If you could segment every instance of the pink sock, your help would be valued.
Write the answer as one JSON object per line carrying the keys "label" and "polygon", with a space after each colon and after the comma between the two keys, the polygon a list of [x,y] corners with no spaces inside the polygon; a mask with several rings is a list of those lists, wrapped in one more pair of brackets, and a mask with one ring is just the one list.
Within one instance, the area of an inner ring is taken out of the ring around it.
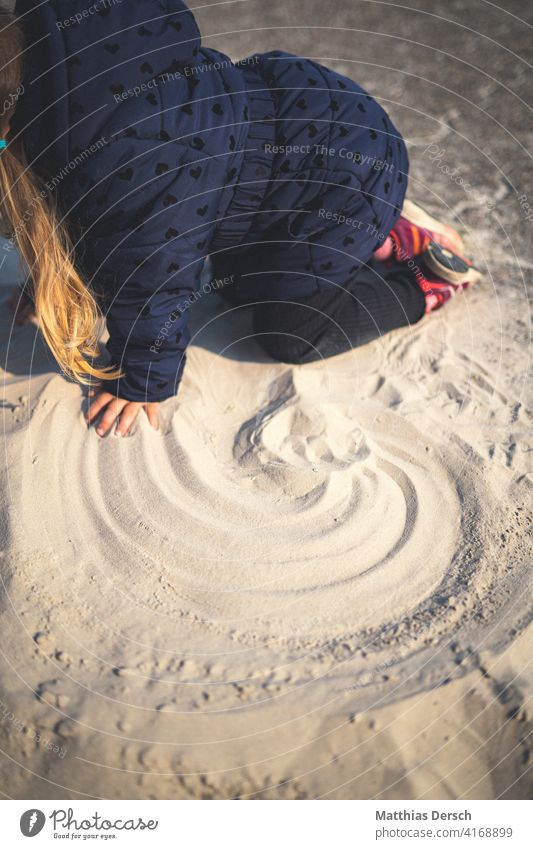
{"label": "pink sock", "polygon": [[390,236],[388,236],[381,247],[374,251],[373,256],[376,260],[380,261],[384,261],[390,258],[393,250],[393,244],[392,240]]}

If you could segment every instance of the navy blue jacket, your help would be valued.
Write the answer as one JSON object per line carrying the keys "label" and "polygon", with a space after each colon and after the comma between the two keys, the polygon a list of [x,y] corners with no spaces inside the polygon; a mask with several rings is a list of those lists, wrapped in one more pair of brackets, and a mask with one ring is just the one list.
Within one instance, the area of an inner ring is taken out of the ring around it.
{"label": "navy blue jacket", "polygon": [[[25,93],[18,104],[11,136],[22,138],[31,165],[41,176],[66,217],[85,279],[101,297],[109,332],[108,352],[126,375],[109,387],[122,397],[142,402],[164,400],[175,392],[182,373],[188,341],[187,316],[192,294],[197,290],[205,258],[262,238],[261,234],[281,229],[296,240],[318,235],[317,258],[336,222],[317,211],[326,196],[328,209],[356,215],[368,226],[359,228],[349,263],[351,271],[367,259],[397,218],[405,190],[407,162],[404,143],[379,105],[353,82],[314,63],[278,51],[253,57],[236,65],[220,52],[203,47],[194,17],[181,0],[98,0],[91,6],[85,0],[17,1],[16,11],[27,32]],[[286,295],[305,295],[305,283],[299,286],[288,277]],[[318,143],[336,150],[334,158],[319,152]],[[357,157],[341,156],[341,145]]]}

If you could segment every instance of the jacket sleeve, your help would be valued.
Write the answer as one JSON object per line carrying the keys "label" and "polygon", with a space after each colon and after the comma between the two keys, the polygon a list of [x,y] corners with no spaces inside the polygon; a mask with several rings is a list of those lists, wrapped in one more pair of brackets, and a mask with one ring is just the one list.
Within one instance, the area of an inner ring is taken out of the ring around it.
{"label": "jacket sleeve", "polygon": [[146,141],[140,154],[138,140],[133,151],[126,145],[118,157],[115,149],[113,159],[115,167],[109,176],[105,160],[98,167],[105,173],[97,174],[95,205],[106,210],[99,215],[93,229],[96,239],[87,232],[85,242],[92,256],[93,286],[102,294],[109,339],[107,346],[112,362],[124,372],[124,376],[115,381],[106,382],[105,388],[123,398],[144,403],[164,400],[175,394],[183,372],[190,335],[187,327],[189,308],[194,301],[203,265],[214,230],[220,196],[219,188],[225,184],[224,164],[215,157],[203,159],[193,156],[188,149],[172,143],[164,145]]}

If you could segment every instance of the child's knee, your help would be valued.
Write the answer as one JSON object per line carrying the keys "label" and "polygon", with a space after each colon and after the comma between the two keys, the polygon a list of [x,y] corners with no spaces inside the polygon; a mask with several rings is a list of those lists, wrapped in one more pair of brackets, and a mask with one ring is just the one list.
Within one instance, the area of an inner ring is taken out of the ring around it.
{"label": "child's knee", "polygon": [[285,304],[285,314],[280,314],[280,309],[272,308],[276,305],[258,305],[254,311],[253,331],[255,340],[267,355],[278,362],[296,365],[310,362],[321,356],[309,338],[309,328],[300,321],[290,322],[291,309]]}
{"label": "child's knee", "polygon": [[299,365],[311,362],[321,357],[315,352],[312,345],[304,340],[289,334],[281,334],[273,331],[269,333],[262,333],[255,336],[256,340],[265,353],[274,360],[278,362],[294,365]]}

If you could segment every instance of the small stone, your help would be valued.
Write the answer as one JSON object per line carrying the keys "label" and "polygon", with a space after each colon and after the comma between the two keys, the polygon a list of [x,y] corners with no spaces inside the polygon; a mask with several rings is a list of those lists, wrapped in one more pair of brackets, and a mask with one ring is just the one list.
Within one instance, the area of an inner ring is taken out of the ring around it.
{"label": "small stone", "polygon": [[135,670],[128,667],[115,667],[112,671],[115,676],[122,677],[127,677],[135,674]]}
{"label": "small stone", "polygon": [[67,737],[74,737],[76,734],[76,723],[69,719],[63,719],[57,723],[54,727],[54,732],[59,736],[64,738]]}

